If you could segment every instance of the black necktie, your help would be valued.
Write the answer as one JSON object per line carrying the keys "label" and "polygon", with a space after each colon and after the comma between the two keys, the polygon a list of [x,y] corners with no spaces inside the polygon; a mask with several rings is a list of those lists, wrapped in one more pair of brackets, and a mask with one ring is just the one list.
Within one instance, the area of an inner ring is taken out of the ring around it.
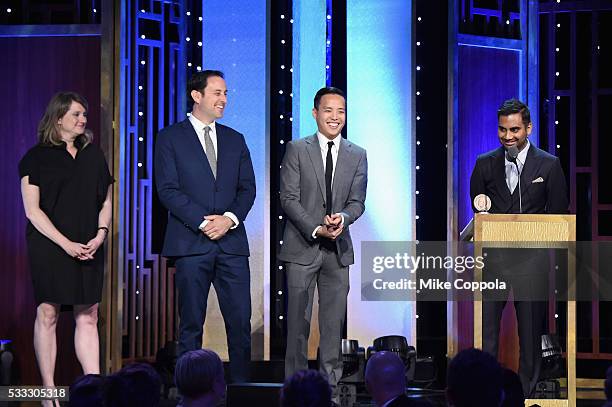
{"label": "black necktie", "polygon": [[327,143],[328,147],[326,159],[325,175],[326,193],[326,214],[331,216],[332,212],[332,179],[333,169],[332,150],[332,146],[335,144],[331,141]]}

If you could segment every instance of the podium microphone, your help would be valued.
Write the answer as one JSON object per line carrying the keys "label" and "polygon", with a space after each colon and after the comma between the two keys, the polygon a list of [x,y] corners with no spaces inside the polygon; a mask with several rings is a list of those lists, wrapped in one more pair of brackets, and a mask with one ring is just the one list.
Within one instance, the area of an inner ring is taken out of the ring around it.
{"label": "podium microphone", "polygon": [[521,176],[521,172],[518,165],[518,160],[519,150],[516,145],[512,145],[506,149],[506,156],[507,160],[515,165],[517,169],[518,178],[519,198],[519,213],[522,213],[522,199],[521,182],[520,180]]}

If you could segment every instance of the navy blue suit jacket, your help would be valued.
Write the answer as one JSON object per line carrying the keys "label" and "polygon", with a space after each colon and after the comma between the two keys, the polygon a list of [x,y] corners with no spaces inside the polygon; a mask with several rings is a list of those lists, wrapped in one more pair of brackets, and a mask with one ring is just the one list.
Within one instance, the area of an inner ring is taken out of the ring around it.
{"label": "navy blue suit jacket", "polygon": [[217,241],[221,250],[228,254],[248,256],[249,250],[244,221],[253,204],[255,197],[255,178],[249,151],[242,134],[226,126],[215,123],[217,138],[217,177],[215,181],[204,150],[190,121],[186,120],[162,129],[157,137],[155,148],[155,177],[158,194],[161,202],[168,210],[169,214],[162,255],[172,257],[205,254],[211,250],[216,243],[212,241],[199,230],[199,226],[207,215],[221,215],[228,211],[236,215],[240,223],[237,228],[229,230],[226,235]]}
{"label": "navy blue suit jacket", "polygon": [[[525,163],[520,175],[523,213],[540,214],[564,214],[568,212],[568,202],[566,182],[560,162],[558,158],[530,144]],[[513,195],[511,195],[506,183],[504,152],[503,146],[496,149],[478,156],[471,178],[470,187],[470,195],[474,212],[473,201],[478,194],[486,194],[491,200],[491,205],[490,213],[518,213],[518,196],[519,190],[517,186]]]}

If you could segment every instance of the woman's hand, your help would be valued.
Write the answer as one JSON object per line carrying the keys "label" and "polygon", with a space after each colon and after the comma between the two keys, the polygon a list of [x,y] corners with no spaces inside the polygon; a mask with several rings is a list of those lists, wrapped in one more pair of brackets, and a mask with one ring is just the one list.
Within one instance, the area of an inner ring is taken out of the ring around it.
{"label": "woman's hand", "polygon": [[86,259],[91,260],[98,249],[98,248],[102,246],[104,242],[105,233],[103,232],[97,234],[97,236],[90,240],[87,244],[88,249],[85,254],[86,258]]}
{"label": "woman's hand", "polygon": [[77,242],[67,241],[62,247],[65,252],[71,257],[81,260],[86,260],[90,258],[87,255],[89,250],[89,246]]}

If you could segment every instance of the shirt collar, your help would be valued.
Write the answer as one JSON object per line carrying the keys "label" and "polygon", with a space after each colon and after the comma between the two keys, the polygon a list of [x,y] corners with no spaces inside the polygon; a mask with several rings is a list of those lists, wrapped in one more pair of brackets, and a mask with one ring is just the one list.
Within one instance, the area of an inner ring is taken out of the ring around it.
{"label": "shirt collar", "polygon": [[319,144],[321,148],[322,149],[326,151],[328,147],[328,142],[330,141],[334,142],[334,147],[339,148],[342,137],[340,134],[337,136],[332,140],[331,140],[324,136],[321,132],[317,131],[317,137]]}
{"label": "shirt collar", "polygon": [[[192,114],[189,115],[189,120],[192,125],[196,131],[197,133],[203,132],[203,130],[207,125],[207,124],[205,124],[198,119]],[[214,121],[209,124],[208,125],[210,127],[213,133],[216,133],[215,121]]]}

